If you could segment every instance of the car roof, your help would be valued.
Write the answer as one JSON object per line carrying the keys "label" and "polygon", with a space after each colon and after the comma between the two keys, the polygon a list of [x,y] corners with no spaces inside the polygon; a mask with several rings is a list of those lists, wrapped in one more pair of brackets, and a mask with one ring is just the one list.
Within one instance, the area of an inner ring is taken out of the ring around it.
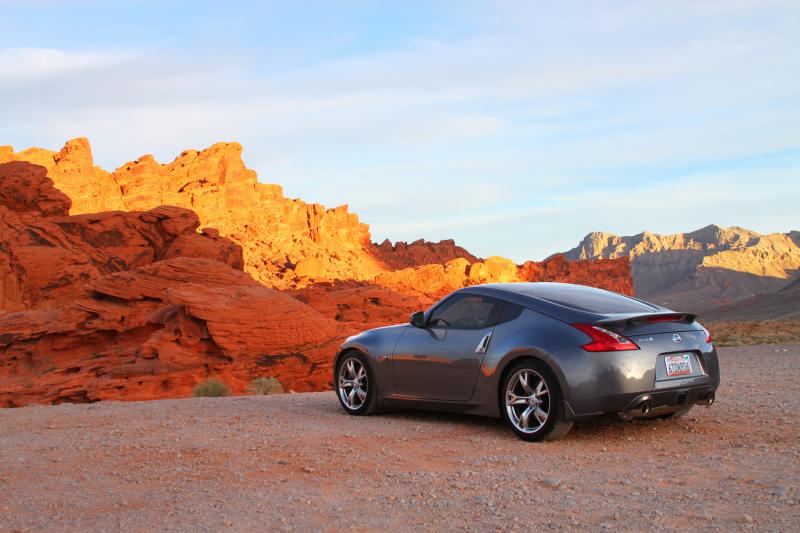
{"label": "car roof", "polygon": [[575,284],[552,282],[518,282],[514,283],[496,283],[473,286],[461,289],[457,292],[474,293],[497,297],[535,310],[552,317],[569,322],[580,321],[592,321],[619,315],[652,313],[666,310],[666,308],[625,295],[597,288]]}

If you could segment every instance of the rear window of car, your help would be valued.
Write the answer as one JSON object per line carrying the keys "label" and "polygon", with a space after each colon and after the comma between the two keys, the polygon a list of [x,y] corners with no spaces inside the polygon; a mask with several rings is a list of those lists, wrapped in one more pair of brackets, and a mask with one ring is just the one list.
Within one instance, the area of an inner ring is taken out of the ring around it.
{"label": "rear window of car", "polygon": [[528,294],[556,304],[574,309],[600,314],[635,313],[648,313],[657,310],[657,308],[635,299],[623,295],[589,287],[570,285],[562,285],[554,284],[550,286],[539,285]]}

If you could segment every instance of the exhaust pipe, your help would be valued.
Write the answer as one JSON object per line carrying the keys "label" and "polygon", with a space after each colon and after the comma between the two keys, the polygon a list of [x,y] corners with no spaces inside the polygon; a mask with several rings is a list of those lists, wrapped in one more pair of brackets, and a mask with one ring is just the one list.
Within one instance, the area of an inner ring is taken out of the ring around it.
{"label": "exhaust pipe", "polygon": [[707,407],[708,407],[712,406],[715,401],[715,392],[711,392],[706,396],[705,401]]}
{"label": "exhaust pipe", "polygon": [[648,395],[640,400],[635,404],[625,410],[618,413],[622,418],[629,421],[641,417],[645,417],[651,413],[652,409],[652,401]]}

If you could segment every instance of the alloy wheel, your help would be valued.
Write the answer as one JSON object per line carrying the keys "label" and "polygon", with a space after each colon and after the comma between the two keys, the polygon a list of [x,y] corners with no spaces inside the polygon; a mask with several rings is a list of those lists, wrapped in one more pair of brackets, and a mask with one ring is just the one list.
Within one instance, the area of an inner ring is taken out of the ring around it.
{"label": "alloy wheel", "polygon": [[367,398],[368,382],[367,373],[361,361],[353,357],[348,358],[340,365],[338,375],[338,393],[344,405],[349,409],[355,411],[362,407]]}
{"label": "alloy wheel", "polygon": [[509,419],[516,429],[527,434],[533,434],[540,430],[546,423],[550,414],[550,392],[544,378],[536,371],[528,368],[524,368],[517,371],[508,382],[505,397],[505,405]]}

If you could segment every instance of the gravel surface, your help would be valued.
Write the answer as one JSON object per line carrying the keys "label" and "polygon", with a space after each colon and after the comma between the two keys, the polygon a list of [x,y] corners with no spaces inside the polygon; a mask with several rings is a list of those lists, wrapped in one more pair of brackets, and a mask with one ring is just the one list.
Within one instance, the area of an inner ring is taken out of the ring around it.
{"label": "gravel surface", "polygon": [[621,422],[610,418],[579,424],[564,439],[541,444],[520,442],[500,421],[473,417],[401,411],[363,419],[344,414],[332,392],[253,397],[209,398],[145,402],[109,402],[0,410],[0,531],[84,531],[449,530],[662,530],[693,529],[777,531],[800,531],[800,345],[721,348],[722,385],[713,408],[698,407],[679,421]]}

